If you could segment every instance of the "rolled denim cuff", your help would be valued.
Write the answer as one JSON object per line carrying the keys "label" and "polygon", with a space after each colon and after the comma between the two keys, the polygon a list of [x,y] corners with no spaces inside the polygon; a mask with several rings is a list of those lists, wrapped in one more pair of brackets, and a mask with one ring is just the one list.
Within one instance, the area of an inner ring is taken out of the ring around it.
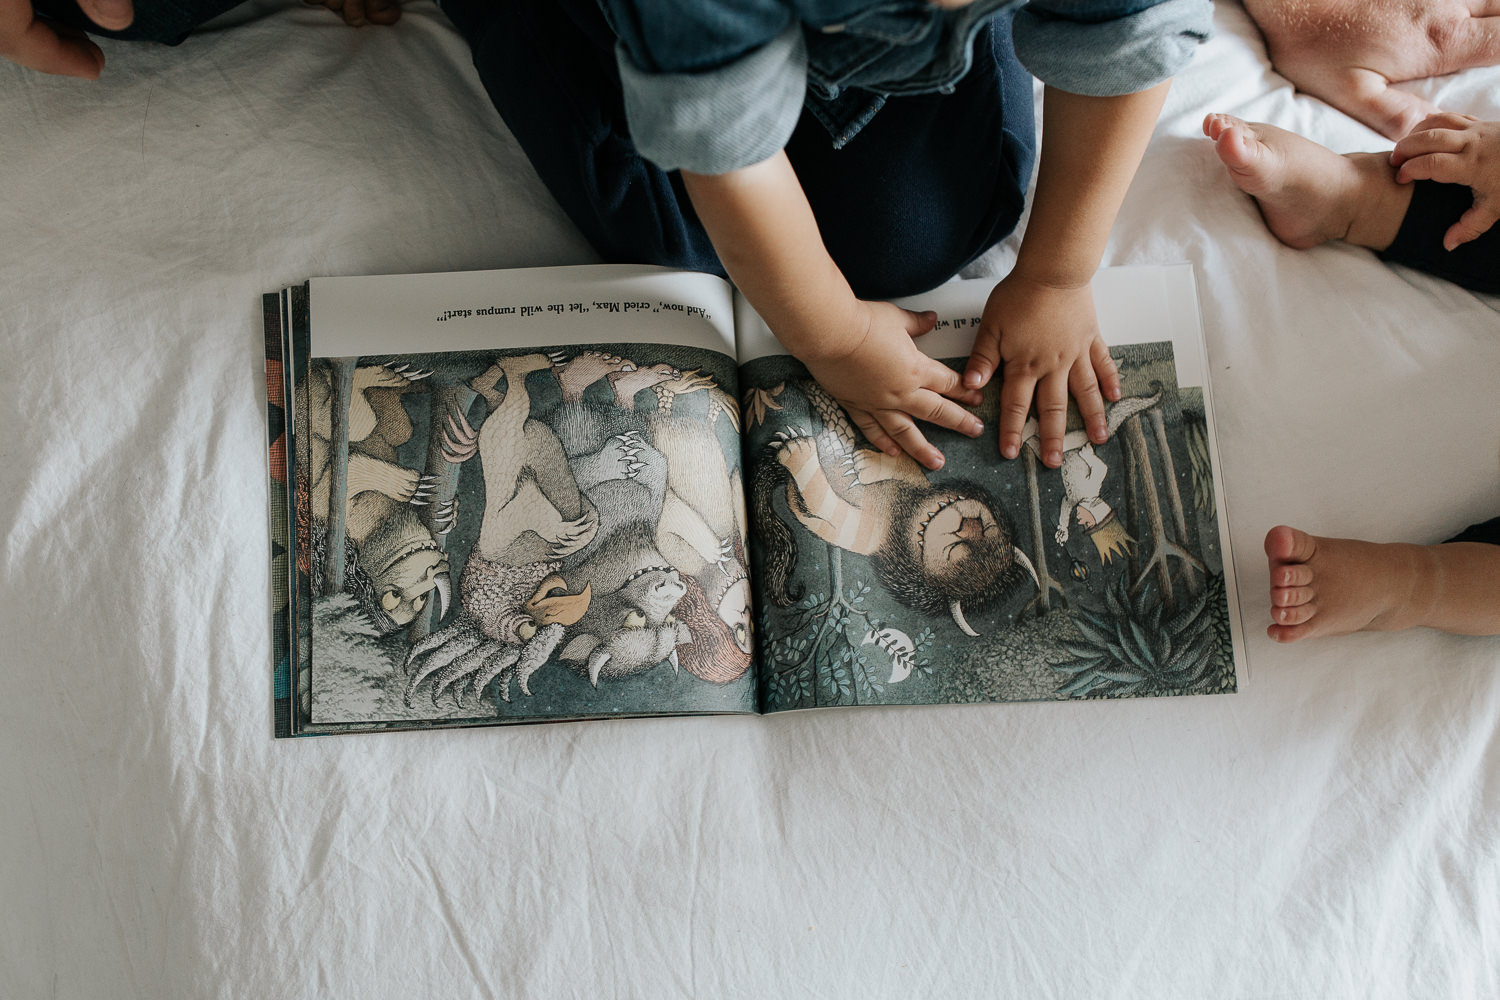
{"label": "rolled denim cuff", "polygon": [[622,45],[616,51],[631,138],[640,154],[664,170],[686,169],[697,173],[720,174],[765,160],[783,148],[792,135],[801,113],[806,87],[807,56],[800,27],[794,24],[762,47],[716,69],[687,73],[647,73],[636,67]]}
{"label": "rolled denim cuff", "polygon": [[1087,22],[1054,17],[1027,7],[1017,12],[1013,25],[1015,53],[1022,65],[1038,79],[1061,90],[1086,96],[1111,97],[1142,91],[1172,77],[1190,61],[1197,47],[1212,34],[1212,3],[1208,0],[1168,0],[1115,19]]}

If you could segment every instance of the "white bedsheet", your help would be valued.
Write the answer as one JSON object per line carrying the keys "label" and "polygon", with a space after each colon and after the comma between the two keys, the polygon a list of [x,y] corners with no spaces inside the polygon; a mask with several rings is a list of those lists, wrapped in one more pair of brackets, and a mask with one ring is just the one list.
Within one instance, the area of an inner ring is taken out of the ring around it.
{"label": "white bedsheet", "polygon": [[[397,30],[348,29],[323,11],[268,2],[241,9],[176,49],[105,43],[109,67],[95,85],[0,69],[0,997],[947,996],[1203,998],[1500,997],[1500,641],[1415,632],[1279,647],[1267,640],[1263,533],[1276,522],[1379,539],[1435,540],[1500,511],[1500,304],[1338,245],[1298,254],[1279,245],[1223,174],[1197,124],[1212,109],[1278,122],[1343,151],[1390,144],[1292,88],[1268,67],[1261,42],[1238,5],[1218,4],[1218,33],[1180,78],[1110,244],[1106,264],[1194,262],[1208,333],[1252,677],[1240,695],[1122,703],[941,707],[741,719],[637,721],[275,742],[271,739],[260,293],[311,276],[577,263],[595,259],[551,202],[484,96],[462,43],[430,3],[412,3]],[[1424,93],[1456,109],[1500,118],[1500,70],[1426,83]],[[1013,242],[981,262],[991,274],[1006,266]]]}

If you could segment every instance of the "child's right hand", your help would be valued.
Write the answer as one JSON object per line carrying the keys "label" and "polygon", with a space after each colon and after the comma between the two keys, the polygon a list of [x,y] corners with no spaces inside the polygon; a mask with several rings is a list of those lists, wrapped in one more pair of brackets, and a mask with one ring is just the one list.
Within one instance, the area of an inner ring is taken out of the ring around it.
{"label": "child's right hand", "polygon": [[1397,178],[1402,184],[1423,179],[1471,187],[1475,202],[1444,235],[1444,247],[1449,251],[1480,236],[1500,220],[1500,122],[1485,122],[1468,115],[1452,113],[1442,113],[1427,117],[1397,144],[1390,157],[1391,165],[1399,168]]}
{"label": "child's right hand", "polygon": [[916,313],[885,302],[860,300],[858,313],[864,324],[864,333],[854,340],[853,347],[835,355],[802,357],[812,375],[845,409],[873,446],[893,456],[904,450],[928,469],[936,470],[944,464],[942,454],[928,442],[914,421],[918,418],[975,438],[984,431],[982,422],[959,403],[978,404],[982,393],[964,389],[958,374],[940,362],[926,356],[914,344],[912,339],[934,329],[935,313]]}

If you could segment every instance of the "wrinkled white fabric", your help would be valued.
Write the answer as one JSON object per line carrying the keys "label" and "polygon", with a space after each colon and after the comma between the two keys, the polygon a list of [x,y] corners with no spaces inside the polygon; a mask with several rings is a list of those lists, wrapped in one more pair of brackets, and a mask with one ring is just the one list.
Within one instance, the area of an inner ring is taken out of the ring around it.
{"label": "wrinkled white fabric", "polygon": [[[1191,998],[1478,997],[1500,995],[1500,641],[1417,632],[1279,647],[1267,640],[1263,533],[1276,522],[1381,539],[1435,540],[1500,510],[1500,305],[1346,247],[1283,249],[1224,175],[1197,124],[1212,109],[1273,121],[1345,151],[1390,144],[1284,83],[1239,6],[1217,4],[1218,31],[1179,80],[1111,242],[1106,262],[1197,265],[1253,678],[1235,697],[822,712],[777,718],[631,721],[273,742],[271,730],[261,293],[310,276],[578,263],[592,260],[491,110],[460,41],[431,4],[412,3],[397,29],[347,29],[325,11],[268,3],[240,11],[176,49],[105,43],[109,67],[94,85],[0,67],[0,924],[0,996],[144,998],[406,996]],[[1427,83],[1422,93],[1458,110],[1500,118],[1500,70]],[[1013,239],[979,265],[995,274],[1013,258]]]}

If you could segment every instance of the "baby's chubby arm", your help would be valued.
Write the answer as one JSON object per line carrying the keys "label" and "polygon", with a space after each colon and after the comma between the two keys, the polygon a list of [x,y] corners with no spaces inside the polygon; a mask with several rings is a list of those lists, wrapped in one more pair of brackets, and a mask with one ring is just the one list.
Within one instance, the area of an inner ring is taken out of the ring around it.
{"label": "baby's chubby arm", "polygon": [[981,389],[1003,364],[999,445],[1002,455],[1012,459],[1020,453],[1022,428],[1035,397],[1044,465],[1060,465],[1069,393],[1076,399],[1091,440],[1101,444],[1107,437],[1103,398],[1119,399],[1119,376],[1099,332],[1090,286],[1114,221],[1147,144],[1170,85],[1165,82],[1143,91],[1116,97],[1087,97],[1047,87],[1044,101],[1042,146],[1035,200],[1015,266],[990,295],[962,384],[971,389]]}
{"label": "baby's chubby arm", "polygon": [[[83,33],[69,26],[37,17],[30,0],[0,0],[0,56],[22,66],[45,73],[97,80],[104,64],[103,50]],[[132,0],[78,0],[79,9],[99,27],[110,30],[124,30],[135,20]]]}
{"label": "baby's chubby arm", "polygon": [[721,174],[682,173],[689,196],[729,275],[783,344],[840,403],[874,446],[891,455],[904,450],[930,469],[940,468],[943,458],[917,427],[914,417],[973,436],[982,433],[982,423],[954,400],[977,404],[980,393],[962,388],[957,373],[919,351],[911,339],[933,329],[935,314],[911,312],[889,303],[859,300],[826,250],[807,199],[784,152],[779,152],[764,161]]}
{"label": "baby's chubby arm", "polygon": [[1485,122],[1466,114],[1441,113],[1427,117],[1398,142],[1390,157],[1390,163],[1398,169],[1397,180],[1404,184],[1423,179],[1471,187],[1474,197],[1473,206],[1444,234],[1444,248],[1450,251],[1483,235],[1500,219],[1500,122]]}

